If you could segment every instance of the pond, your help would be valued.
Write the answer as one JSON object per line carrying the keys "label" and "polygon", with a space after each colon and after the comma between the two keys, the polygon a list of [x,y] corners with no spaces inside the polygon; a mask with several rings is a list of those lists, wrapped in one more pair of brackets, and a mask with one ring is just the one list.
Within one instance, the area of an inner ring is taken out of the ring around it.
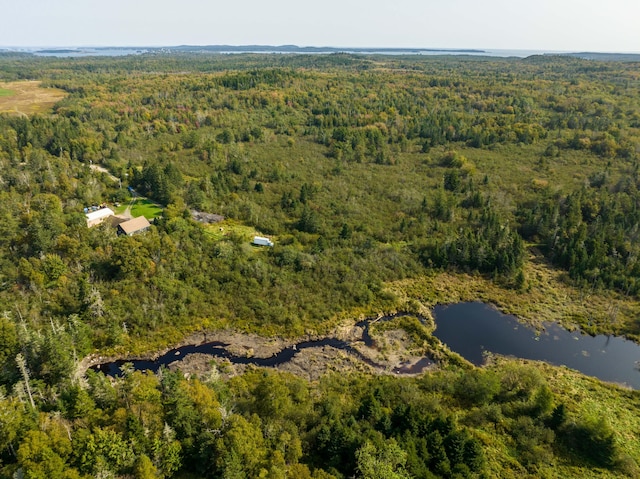
{"label": "pond", "polygon": [[563,365],[604,381],[616,383],[640,390],[640,345],[624,338],[604,335],[590,336],[583,334],[578,331],[570,332],[554,323],[544,323],[544,331],[539,332],[522,324],[513,316],[502,314],[493,307],[479,302],[471,302],[436,306],[433,311],[436,324],[434,335],[451,349],[476,365],[482,365],[485,352],[527,359],[540,360],[555,365]]}

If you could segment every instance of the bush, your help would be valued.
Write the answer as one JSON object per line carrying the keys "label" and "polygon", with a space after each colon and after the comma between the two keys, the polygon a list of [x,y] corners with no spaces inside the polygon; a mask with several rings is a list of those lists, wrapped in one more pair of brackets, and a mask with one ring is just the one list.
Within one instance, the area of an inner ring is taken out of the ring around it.
{"label": "bush", "polygon": [[478,406],[489,403],[500,390],[500,383],[499,379],[493,372],[485,371],[478,369],[474,369],[464,373],[455,386],[455,397],[463,404],[469,406]]}
{"label": "bush", "polygon": [[614,431],[603,416],[598,418],[590,418],[577,423],[566,426],[562,432],[562,438],[571,451],[577,454],[585,461],[593,464],[597,466],[610,468],[615,464],[617,453],[617,447],[615,443]]}

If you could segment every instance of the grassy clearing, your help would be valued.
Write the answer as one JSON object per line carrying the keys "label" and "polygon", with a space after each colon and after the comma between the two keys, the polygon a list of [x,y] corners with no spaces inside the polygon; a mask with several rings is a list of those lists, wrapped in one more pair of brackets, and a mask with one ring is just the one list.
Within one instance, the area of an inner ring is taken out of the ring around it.
{"label": "grassy clearing", "polygon": [[2,84],[0,86],[0,113],[4,112],[25,115],[43,112],[48,110],[56,103],[65,97],[67,93],[61,90],[52,88],[40,88],[41,82],[35,81],[19,81]]}
{"label": "grassy clearing", "polygon": [[137,198],[134,203],[131,207],[131,213],[133,217],[145,216],[148,219],[152,219],[162,215],[163,209],[161,206],[154,202],[145,198]]}
{"label": "grassy clearing", "polygon": [[120,206],[111,206],[112,209],[116,215],[120,215],[124,213],[126,210],[129,204],[130,203],[122,203],[124,204],[120,204]]}
{"label": "grassy clearing", "polygon": [[136,198],[129,202],[120,204],[118,207],[112,207],[116,215],[123,215],[130,206],[130,212],[132,217],[144,216],[148,219],[152,219],[162,215],[163,211],[163,207],[149,199],[143,198]]}
{"label": "grassy clearing", "polygon": [[262,235],[255,228],[245,225],[240,221],[229,219],[227,219],[218,223],[206,225],[205,229],[208,235],[217,241],[233,238],[237,238],[242,242],[249,242],[257,235]]}

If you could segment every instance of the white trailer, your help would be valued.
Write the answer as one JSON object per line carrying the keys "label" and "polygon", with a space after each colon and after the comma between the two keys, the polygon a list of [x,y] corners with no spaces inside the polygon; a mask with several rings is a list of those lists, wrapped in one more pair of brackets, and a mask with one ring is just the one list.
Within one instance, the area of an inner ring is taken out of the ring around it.
{"label": "white trailer", "polygon": [[252,244],[258,246],[266,246],[273,247],[274,243],[269,239],[265,237],[257,236],[256,235],[253,239]]}

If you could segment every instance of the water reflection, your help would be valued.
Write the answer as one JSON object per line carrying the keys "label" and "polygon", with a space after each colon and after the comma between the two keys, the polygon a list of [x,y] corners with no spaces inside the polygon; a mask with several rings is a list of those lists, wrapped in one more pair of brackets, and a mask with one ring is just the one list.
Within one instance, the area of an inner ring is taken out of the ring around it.
{"label": "water reflection", "polygon": [[434,335],[451,349],[476,365],[483,364],[483,351],[526,359],[541,360],[556,365],[563,365],[602,380],[626,385],[635,389],[640,389],[640,372],[637,365],[640,364],[640,345],[620,337],[600,335],[594,337],[582,334],[578,331],[570,332],[554,323],[544,323],[544,331],[538,332],[518,322],[515,317],[503,314],[491,306],[478,302],[471,302],[435,307],[434,312],[436,327]]}

